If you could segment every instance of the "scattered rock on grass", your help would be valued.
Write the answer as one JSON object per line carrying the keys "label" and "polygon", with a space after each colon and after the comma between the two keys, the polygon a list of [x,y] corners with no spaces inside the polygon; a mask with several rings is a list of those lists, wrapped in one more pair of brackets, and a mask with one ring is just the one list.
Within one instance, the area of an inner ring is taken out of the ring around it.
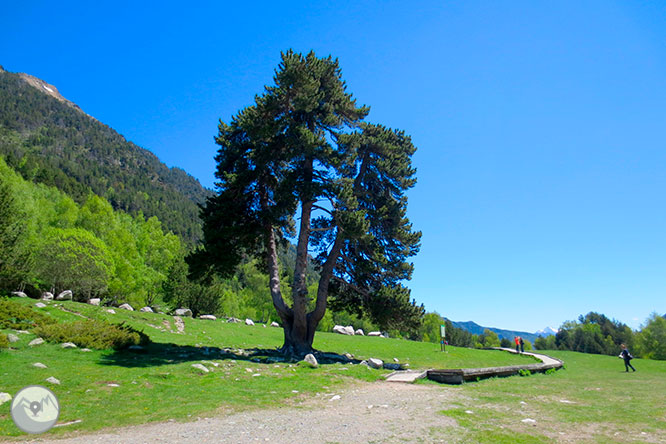
{"label": "scattered rock on grass", "polygon": [[249,326],[253,326],[255,325],[253,321],[249,318],[245,320],[245,324]]}
{"label": "scattered rock on grass", "polygon": [[45,380],[48,382],[56,385],[60,385],[60,381],[56,378],[54,377],[50,377]]}
{"label": "scattered rock on grass", "polygon": [[32,366],[38,368],[46,369],[48,367],[45,364],[38,362],[34,363],[33,362]]}
{"label": "scattered rock on grass", "polygon": [[99,306],[101,302],[101,299],[99,298],[93,298],[88,301],[88,302],[90,305]]}
{"label": "scattered rock on grass", "polygon": [[140,312],[142,312],[154,313],[154,311],[149,307],[147,306],[142,308],[141,307]]}
{"label": "scattered rock on grass", "polygon": [[382,368],[384,363],[383,362],[382,360],[375,358],[371,358],[367,360],[367,365],[372,368],[376,369],[380,369]]}
{"label": "scattered rock on grass", "polygon": [[526,424],[531,424],[535,425],[536,424],[536,420],[529,418],[527,418],[520,421]]}
{"label": "scattered rock on grass", "polygon": [[340,400],[341,398],[341,396],[339,395],[335,395],[328,401],[333,401]]}
{"label": "scattered rock on grass", "polygon": [[204,320],[215,320],[217,319],[216,316],[212,315],[202,315],[198,317]]}
{"label": "scattered rock on grass", "polygon": [[312,368],[316,368],[318,367],[318,363],[317,360],[313,354],[307,354],[304,358],[304,362],[307,363],[308,366]]}
{"label": "scattered rock on grass", "polygon": [[77,345],[73,343],[69,342],[68,342],[61,344],[61,346],[64,349],[72,349],[77,348]]}
{"label": "scattered rock on grass", "polygon": [[369,332],[367,336],[376,336],[380,337],[382,336],[381,332],[377,331],[372,331],[374,332]]}
{"label": "scattered rock on grass", "polygon": [[84,352],[91,352],[92,350],[88,348],[83,348],[79,351]]}
{"label": "scattered rock on grass", "polygon": [[180,309],[176,309],[174,313],[176,317],[177,316],[181,316],[192,317],[192,311],[188,308],[178,308]]}
{"label": "scattered rock on grass", "polygon": [[54,297],[52,293],[48,292],[44,292],[42,295],[41,299],[44,300],[53,300]]}
{"label": "scattered rock on grass", "polygon": [[9,333],[10,334],[7,334],[8,341],[11,343],[14,343],[19,341],[19,337],[13,334]]}
{"label": "scattered rock on grass", "polygon": [[335,325],[332,331],[339,334],[349,335],[353,335],[356,333],[355,332],[352,326],[347,326]]}
{"label": "scattered rock on grass", "polygon": [[18,297],[25,298],[29,297],[23,292],[19,291],[18,291],[11,292],[12,295]]}
{"label": "scattered rock on grass", "polygon": [[32,346],[34,346],[43,344],[45,342],[44,339],[41,338],[37,338],[33,340],[27,345]]}
{"label": "scattered rock on grass", "polygon": [[116,314],[115,310],[111,309],[107,309],[106,311],[111,314]]}
{"label": "scattered rock on grass", "polygon": [[46,304],[39,302],[35,304],[35,307],[40,308],[45,308],[46,306]]}
{"label": "scattered rock on grass", "polygon": [[8,393],[2,392],[0,392],[0,405],[4,404],[4,403],[12,400],[12,396]]}
{"label": "scattered rock on grass", "polygon": [[355,335],[365,336],[364,331],[362,329],[358,329],[355,331]]}
{"label": "scattered rock on grass", "polygon": [[130,311],[134,311],[133,307],[130,305],[126,303],[125,303],[121,305],[117,308],[124,309]]}
{"label": "scattered rock on grass", "polygon": [[204,373],[208,373],[209,371],[209,369],[202,364],[192,364],[192,367],[201,371]]}
{"label": "scattered rock on grass", "polygon": [[66,290],[57,295],[55,299],[60,301],[65,300],[72,300],[73,298],[73,294],[71,290]]}

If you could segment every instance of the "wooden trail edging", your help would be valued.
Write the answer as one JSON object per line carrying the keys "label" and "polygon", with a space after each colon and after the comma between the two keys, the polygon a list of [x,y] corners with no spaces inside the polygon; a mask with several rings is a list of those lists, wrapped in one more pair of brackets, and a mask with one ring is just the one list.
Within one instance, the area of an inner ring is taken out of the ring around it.
{"label": "wooden trail edging", "polygon": [[[451,384],[461,384],[466,381],[472,381],[492,377],[512,376],[518,374],[522,371],[537,372],[544,372],[551,369],[559,369],[563,367],[563,362],[549,356],[537,353],[525,352],[521,354],[532,356],[541,361],[540,363],[498,367],[482,368],[450,369],[432,369],[421,372],[416,371],[406,372],[401,371],[395,372],[387,376],[387,382],[413,382],[417,379],[426,377],[431,380],[442,383]],[[514,349],[500,348],[491,348],[495,350],[501,350],[512,353],[516,353]]]}
{"label": "wooden trail edging", "polygon": [[[551,369],[557,370],[563,367],[563,361],[542,354],[526,352],[521,354],[532,356],[540,360],[542,363],[498,367],[482,368],[452,369],[432,370],[428,370],[426,376],[428,379],[442,383],[453,384],[461,384],[466,381],[473,381],[486,378],[495,377],[501,377],[517,375],[522,371],[528,371],[532,373],[539,372],[545,372]],[[508,351],[506,352],[516,353],[514,349],[498,348],[493,349]]]}

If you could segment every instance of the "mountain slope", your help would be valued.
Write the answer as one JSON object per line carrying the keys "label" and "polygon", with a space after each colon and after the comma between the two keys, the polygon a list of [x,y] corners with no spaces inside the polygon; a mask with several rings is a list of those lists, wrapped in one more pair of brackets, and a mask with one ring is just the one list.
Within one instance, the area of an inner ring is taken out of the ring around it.
{"label": "mountain slope", "polygon": [[58,187],[81,203],[91,191],[109,200],[115,208],[134,214],[141,212],[146,216],[157,216],[165,228],[174,232],[191,244],[201,237],[201,226],[198,207],[212,192],[203,188],[197,180],[179,168],[168,168],[152,153],[130,142],[111,128],[89,116],[59,94],[55,87],[32,76],[7,72],[0,67],[0,155],[26,179]]}
{"label": "mountain slope", "polygon": [[460,328],[477,335],[483,334],[484,330],[487,329],[497,333],[500,339],[505,338],[511,340],[516,336],[519,336],[530,341],[533,344],[536,339],[537,339],[538,335],[534,333],[515,331],[490,327],[484,327],[472,321],[459,322],[451,321],[454,326]]}

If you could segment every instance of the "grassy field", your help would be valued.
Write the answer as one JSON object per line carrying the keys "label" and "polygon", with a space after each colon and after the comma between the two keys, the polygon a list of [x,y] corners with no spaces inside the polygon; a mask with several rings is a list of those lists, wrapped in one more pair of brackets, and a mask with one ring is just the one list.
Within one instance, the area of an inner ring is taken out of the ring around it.
{"label": "grassy field", "polygon": [[556,443],[565,442],[588,443],[666,443],[666,362],[636,359],[632,362],[637,372],[625,373],[622,360],[614,357],[557,351],[544,352],[564,361],[567,368],[549,375],[539,374],[526,377],[498,378],[486,380],[450,389],[457,390],[465,402],[443,409],[438,413],[456,419],[458,427],[451,429],[431,429],[431,439],[454,443]]}
{"label": "grassy field", "polygon": [[[13,349],[0,351],[0,392],[14,394],[24,386],[38,384],[50,387],[57,395],[61,405],[60,424],[78,420],[83,422],[50,430],[50,436],[78,430],[91,431],[108,427],[174,419],[185,420],[250,408],[259,408],[281,402],[297,402],[301,398],[360,380],[374,381],[389,373],[357,365],[329,364],[313,370],[290,362],[256,362],[274,358],[274,349],[282,344],[282,329],[185,318],[185,332],[179,334],[173,317],[164,315],[116,310],[116,314],[107,313],[104,308],[71,302],[53,302],[39,311],[49,314],[62,322],[73,322],[85,317],[128,323],[149,335],[153,342],[143,353],[66,349],[51,343],[29,348],[28,343],[36,337],[31,334],[19,334],[20,341],[12,345]],[[314,345],[320,351],[353,354],[356,359],[375,357],[393,363],[395,358],[413,368],[448,368],[498,366],[533,362],[531,358],[500,352],[447,347],[447,353],[440,352],[437,344],[373,337],[351,337],[328,333],[318,333]],[[0,406],[0,437],[22,435],[11,419],[9,402]],[[191,366],[201,362],[211,371],[205,374]],[[45,379],[52,376],[61,381],[60,385],[48,384]],[[36,301],[27,299],[12,299],[22,304],[34,305]],[[44,363],[48,368],[35,368],[32,363]],[[224,355],[219,355],[219,349],[228,349]]]}

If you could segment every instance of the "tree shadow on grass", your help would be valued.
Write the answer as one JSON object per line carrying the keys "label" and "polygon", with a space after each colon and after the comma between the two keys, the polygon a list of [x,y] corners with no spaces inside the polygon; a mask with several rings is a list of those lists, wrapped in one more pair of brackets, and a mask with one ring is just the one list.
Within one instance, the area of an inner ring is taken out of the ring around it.
{"label": "tree shadow on grass", "polygon": [[[252,348],[248,349],[210,347],[202,347],[169,343],[151,343],[145,346],[136,349],[116,350],[109,354],[102,356],[100,363],[104,365],[128,367],[149,367],[205,360],[236,360],[267,364],[282,363],[297,363],[300,359],[287,357],[280,351],[275,349]],[[336,363],[357,364],[361,361],[334,353],[315,351],[313,353],[320,364],[332,364]]]}

